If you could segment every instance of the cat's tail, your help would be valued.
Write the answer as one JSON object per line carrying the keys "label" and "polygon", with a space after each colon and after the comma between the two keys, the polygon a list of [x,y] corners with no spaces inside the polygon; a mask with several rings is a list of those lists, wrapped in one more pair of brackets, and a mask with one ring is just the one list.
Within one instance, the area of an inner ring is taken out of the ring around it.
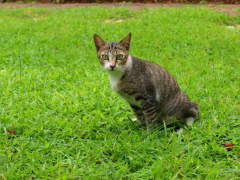
{"label": "cat's tail", "polygon": [[186,121],[186,119],[191,118],[193,118],[193,120],[198,118],[199,114],[199,108],[197,103],[193,101],[190,101],[187,107],[181,110],[177,113],[177,119],[181,121]]}
{"label": "cat's tail", "polygon": [[195,118],[198,118],[199,116],[199,107],[197,103],[198,102],[192,101],[191,102],[191,108],[195,115]]}

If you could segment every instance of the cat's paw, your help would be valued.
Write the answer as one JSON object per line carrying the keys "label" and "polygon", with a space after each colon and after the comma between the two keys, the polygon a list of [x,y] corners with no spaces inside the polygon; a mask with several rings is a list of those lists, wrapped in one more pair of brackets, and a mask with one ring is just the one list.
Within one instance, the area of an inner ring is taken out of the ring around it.
{"label": "cat's paw", "polygon": [[139,119],[136,118],[132,119],[132,122],[139,121],[137,120]]}
{"label": "cat's paw", "polygon": [[183,134],[184,129],[188,129],[186,128],[188,127],[185,126],[181,127],[178,131],[177,129],[177,133],[181,134],[182,132]]}
{"label": "cat's paw", "polygon": [[176,132],[179,133],[183,133],[183,128],[181,128]]}

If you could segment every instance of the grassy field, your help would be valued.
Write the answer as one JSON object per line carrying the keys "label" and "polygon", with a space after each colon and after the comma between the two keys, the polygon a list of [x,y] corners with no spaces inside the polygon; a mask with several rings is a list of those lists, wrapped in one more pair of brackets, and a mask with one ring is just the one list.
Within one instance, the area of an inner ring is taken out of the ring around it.
{"label": "grassy field", "polygon": [[[133,11],[123,7],[109,9],[101,7],[88,7],[71,9],[51,8],[35,8],[13,9],[0,8],[0,178],[13,179],[202,179],[240,179],[240,34],[240,28],[228,29],[228,25],[240,24],[240,16],[231,16],[204,8],[158,8]],[[167,69],[178,81],[183,91],[187,93],[191,99],[197,101],[200,106],[200,117],[193,127],[188,129],[181,134],[177,133],[171,128],[160,129],[148,134],[146,128],[130,120],[135,117],[127,103],[111,90],[107,74],[103,70],[97,58],[93,40],[93,34],[97,33],[108,41],[120,40],[130,32],[132,33],[131,55],[157,63]],[[229,151],[221,144],[230,143],[234,144]]]}

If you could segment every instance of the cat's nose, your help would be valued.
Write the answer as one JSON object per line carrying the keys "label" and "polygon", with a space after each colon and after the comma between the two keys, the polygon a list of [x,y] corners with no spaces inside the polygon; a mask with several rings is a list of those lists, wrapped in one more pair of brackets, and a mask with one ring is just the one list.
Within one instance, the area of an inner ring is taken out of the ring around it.
{"label": "cat's nose", "polygon": [[110,67],[112,70],[117,66],[114,65],[110,65]]}

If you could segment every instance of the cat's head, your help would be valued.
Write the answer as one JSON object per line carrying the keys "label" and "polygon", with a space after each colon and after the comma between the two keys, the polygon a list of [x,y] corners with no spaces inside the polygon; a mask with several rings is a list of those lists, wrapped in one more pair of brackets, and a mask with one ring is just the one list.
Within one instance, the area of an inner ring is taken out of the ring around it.
{"label": "cat's head", "polygon": [[127,64],[128,56],[130,47],[131,33],[129,33],[125,38],[118,42],[106,42],[99,36],[95,34],[94,37],[95,45],[97,50],[97,54],[100,62],[104,69],[108,71],[119,71],[124,70]]}

